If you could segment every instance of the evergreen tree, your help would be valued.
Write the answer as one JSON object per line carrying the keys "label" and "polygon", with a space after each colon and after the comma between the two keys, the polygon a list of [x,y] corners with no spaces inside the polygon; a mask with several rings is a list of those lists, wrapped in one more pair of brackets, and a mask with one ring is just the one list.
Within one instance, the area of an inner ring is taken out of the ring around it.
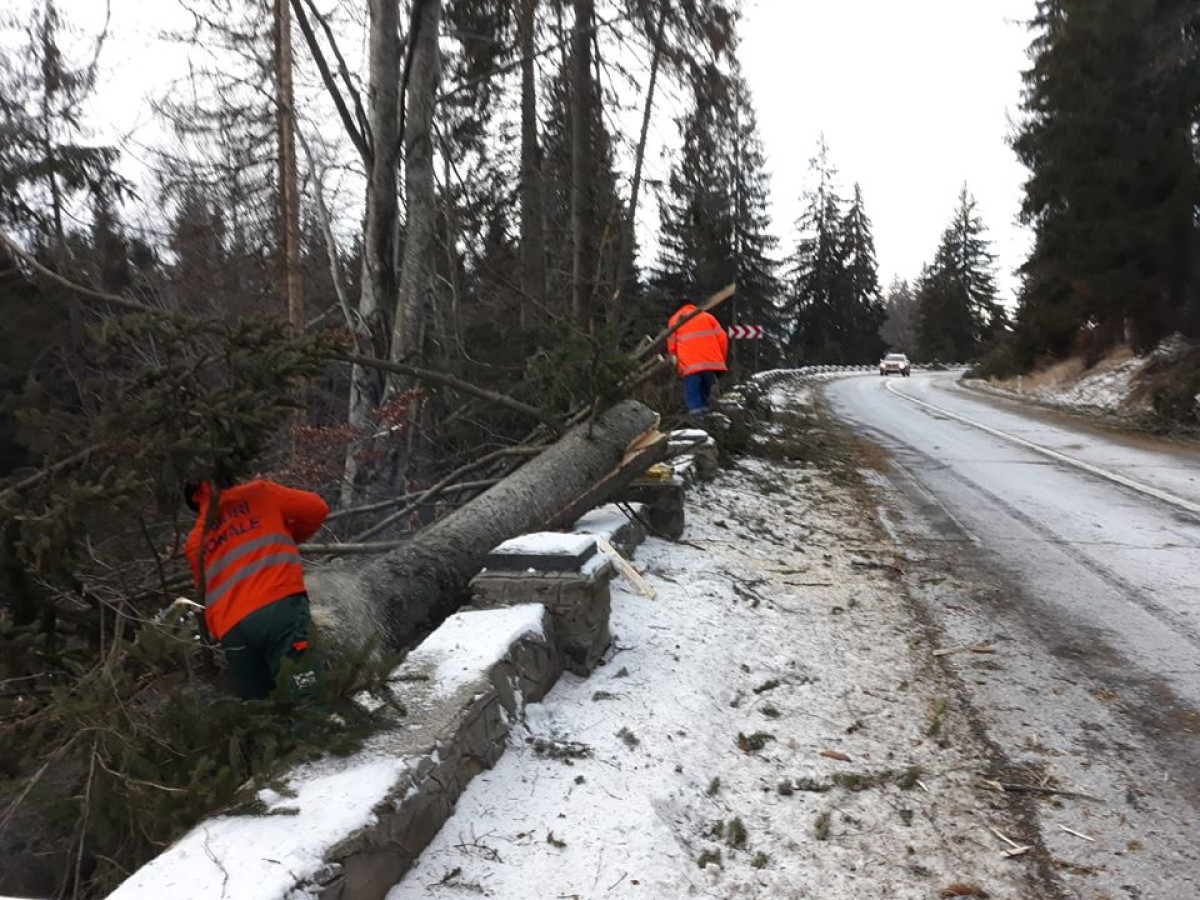
{"label": "evergreen tree", "polygon": [[887,349],[911,354],[915,354],[919,345],[919,307],[916,295],[907,280],[896,277],[890,285],[884,300],[885,320],[878,332]]}
{"label": "evergreen tree", "polygon": [[926,267],[918,284],[917,293],[920,312],[920,357],[925,360],[962,361],[975,359],[984,345],[1007,326],[1007,316],[997,300],[994,269],[995,260],[974,200],[965,184],[959,196],[959,204],[950,223],[945,230],[933,262]]}
{"label": "evergreen tree", "polygon": [[796,363],[823,363],[842,362],[847,350],[848,326],[839,307],[839,292],[843,282],[844,257],[841,237],[842,211],[834,180],[837,175],[828,158],[828,148],[822,136],[818,146],[817,156],[810,160],[810,168],[816,185],[805,193],[805,209],[795,225],[800,236],[795,251],[788,260],[790,284],[786,307],[790,322],[790,359]]}
{"label": "evergreen tree", "polygon": [[1138,347],[1149,347],[1170,329],[1200,327],[1187,313],[1195,301],[1195,269],[1189,265],[1197,247],[1196,210],[1200,194],[1194,131],[1200,99],[1196,30],[1200,16],[1194,3],[1140,0],[1039,0],[1032,26],[1031,67],[1025,74],[1024,122],[1013,146],[1029,171],[1022,217],[1035,229],[1035,247],[1025,266],[1019,323],[1036,346],[1058,354],[1067,352],[1077,331],[1086,323],[1119,339],[1128,322]]}
{"label": "evergreen tree", "polygon": [[679,302],[696,301],[734,280],[736,267],[734,222],[736,189],[731,179],[732,161],[728,153],[732,119],[728,83],[715,66],[710,66],[707,77],[693,84],[692,107],[678,122],[683,148],[671,170],[665,196],[659,197],[660,247],[654,281],[657,294]]}
{"label": "evergreen tree", "polygon": [[838,304],[847,320],[845,363],[864,363],[877,361],[883,350],[883,344],[878,332],[887,316],[881,296],[873,237],[860,186],[856,184],[851,205],[842,221],[840,234],[843,269],[838,295]]}
{"label": "evergreen tree", "polygon": [[730,283],[737,283],[738,293],[720,313],[731,322],[763,326],[766,337],[755,361],[760,365],[780,359],[783,328],[778,302],[780,291],[775,262],[770,255],[779,242],[770,232],[769,183],[756,117],[746,85],[735,65],[734,72],[729,76],[713,67],[694,86],[692,107],[679,123],[684,149],[672,168],[666,195],[660,198],[660,248],[653,286],[665,314],[685,300],[697,302]]}
{"label": "evergreen tree", "polygon": [[[584,320],[594,317],[598,324],[614,327],[618,324],[607,321],[608,302],[617,287],[619,236],[622,230],[630,227],[628,208],[618,188],[612,137],[606,125],[599,86],[593,83],[593,102],[586,104],[589,115],[587,146],[593,155],[587,167],[593,175],[586,193],[584,229],[586,272],[590,273],[584,294]],[[551,309],[562,321],[570,314],[567,307],[572,296],[573,256],[571,209],[572,166],[572,118],[574,111],[569,92],[572,65],[569,56],[549,86],[545,105],[547,117],[543,124],[544,184],[547,219],[547,296],[560,305]],[[624,269],[627,281],[622,287],[623,297],[637,297],[636,267],[629,263]]]}

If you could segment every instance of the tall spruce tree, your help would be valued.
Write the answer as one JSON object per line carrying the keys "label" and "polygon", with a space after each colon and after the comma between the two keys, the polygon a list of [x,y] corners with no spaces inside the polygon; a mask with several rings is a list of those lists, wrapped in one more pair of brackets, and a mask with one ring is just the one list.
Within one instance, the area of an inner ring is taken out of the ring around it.
{"label": "tall spruce tree", "polygon": [[842,201],[836,190],[836,172],[829,159],[828,149],[823,136],[818,143],[817,154],[810,162],[813,185],[804,195],[805,207],[795,226],[799,236],[795,250],[787,260],[789,283],[785,304],[790,326],[789,358],[796,363],[844,363],[856,348],[856,313],[848,304],[846,244],[843,233],[846,222]]}
{"label": "tall spruce tree", "polygon": [[920,311],[920,358],[931,361],[963,361],[976,359],[986,342],[1006,327],[1007,317],[1002,306],[998,303],[994,269],[995,259],[974,199],[965,184],[960,193],[958,207],[944,232],[934,259],[925,269],[918,283],[917,293]]}
{"label": "tall spruce tree", "polygon": [[855,184],[853,200],[842,221],[840,230],[842,273],[837,294],[837,302],[847,322],[845,334],[845,363],[869,363],[878,359],[884,347],[878,332],[886,317],[880,289],[875,249],[870,220],[867,214],[860,186]]}
{"label": "tall spruce tree", "polygon": [[1034,249],[1025,266],[1019,323],[1035,347],[1058,354],[1067,352],[1078,329],[1087,322],[1117,341],[1129,325],[1135,345],[1145,349],[1171,329],[1197,330],[1200,322],[1187,315],[1195,301],[1196,208],[1200,200],[1195,134],[1200,95],[1196,38],[1200,15],[1194,2],[1138,0],[1039,0],[1033,21],[1032,66],[1025,74],[1024,122],[1013,146],[1030,171],[1022,215],[1035,231]]}
{"label": "tall spruce tree", "polygon": [[666,195],[660,198],[660,247],[653,288],[664,316],[685,300],[697,301],[730,283],[738,283],[738,294],[720,313],[731,321],[762,326],[767,336],[756,360],[761,365],[779,359],[783,329],[778,303],[779,283],[771,253],[778,241],[770,232],[769,182],[755,114],[747,87],[735,64],[730,75],[713,66],[694,84],[692,109],[678,122],[684,147],[672,168]]}
{"label": "tall spruce tree", "polygon": [[749,347],[755,366],[774,365],[783,360],[785,331],[780,305],[782,288],[774,255],[779,240],[771,231],[770,186],[762,143],[758,134],[757,119],[748,88],[739,71],[735,70],[732,82],[734,109],[731,179],[734,193],[733,225],[735,259],[734,280],[738,287],[731,313],[736,323],[762,326],[765,338]]}

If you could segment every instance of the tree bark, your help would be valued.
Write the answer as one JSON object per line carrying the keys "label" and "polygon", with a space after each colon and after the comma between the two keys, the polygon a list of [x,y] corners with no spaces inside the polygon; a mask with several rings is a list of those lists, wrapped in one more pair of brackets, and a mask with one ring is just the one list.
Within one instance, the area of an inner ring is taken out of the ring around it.
{"label": "tree bark", "polygon": [[[575,429],[530,462],[472,501],[420,532],[397,549],[354,572],[344,569],[316,569],[309,578],[316,618],[333,628],[335,642],[350,645],[382,630],[390,647],[403,647],[436,615],[450,612],[461,604],[468,581],[477,573],[486,554],[502,542],[523,533],[566,524],[562,519],[578,515],[580,497],[594,505],[603,502],[665,453],[665,440],[657,433],[658,415],[637,401],[627,400]],[[649,433],[654,436],[630,463],[626,458],[632,444]]]}
{"label": "tree bark", "polygon": [[530,307],[537,311],[544,311],[546,304],[546,267],[545,263],[544,196],[542,177],[542,153],[538,142],[535,64],[535,32],[537,0],[521,0],[519,25],[521,62],[521,265],[522,296],[520,325],[528,328]]}
{"label": "tree bark", "polygon": [[590,215],[592,149],[590,145],[591,107],[593,88],[591,69],[591,25],[594,12],[594,0],[574,0],[574,28],[572,38],[572,170],[571,186],[572,282],[571,309],[573,322],[578,325],[584,321],[584,298],[591,295],[591,273],[587,250],[588,226]]}
{"label": "tree bark", "polygon": [[[366,201],[359,320],[371,333],[376,354],[386,358],[387,325],[385,312],[396,302],[396,279],[394,262],[398,215],[396,180],[399,121],[399,87],[401,48],[399,33],[399,0],[370,0],[371,26],[369,40],[369,98],[372,145]],[[368,429],[371,409],[381,401],[383,381],[375,371],[356,365],[352,374],[347,424],[364,432]],[[343,506],[352,502],[359,469],[356,445],[347,454],[342,494]]]}
{"label": "tree bark", "polygon": [[646,98],[636,153],[631,189],[628,226],[622,230],[617,260],[617,274],[611,313],[612,321],[619,323],[623,288],[628,274],[628,265],[627,261],[635,232],[637,209],[645,151],[653,105],[657,76],[662,56],[664,27],[669,4],[663,0],[653,40],[653,49]]}
{"label": "tree bark", "polygon": [[297,172],[295,148],[294,94],[292,72],[291,12],[288,0],[275,0],[275,58],[276,114],[280,203],[286,316],[294,335],[303,334],[305,319],[299,266],[299,209]]}
{"label": "tree bark", "polygon": [[[436,269],[436,237],[437,203],[434,165],[433,116],[441,74],[441,57],[439,43],[442,0],[417,0],[410,37],[411,67],[407,84],[404,144],[406,201],[405,238],[399,297],[391,346],[391,360],[419,365],[423,361],[426,342],[426,331],[434,306]],[[390,394],[406,387],[402,380],[392,379]]]}

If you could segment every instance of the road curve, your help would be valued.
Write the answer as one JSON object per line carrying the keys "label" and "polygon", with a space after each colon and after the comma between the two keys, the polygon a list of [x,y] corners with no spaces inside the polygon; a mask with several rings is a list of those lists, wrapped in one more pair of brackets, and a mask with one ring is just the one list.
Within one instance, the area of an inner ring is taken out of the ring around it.
{"label": "road curve", "polygon": [[[1042,837],[1051,854],[1065,861],[1058,874],[1066,897],[1200,897],[1200,536],[1200,454],[1150,440],[1122,437],[1069,418],[963,389],[949,373],[890,379],[860,376],[831,383],[825,393],[833,412],[888,451],[898,507],[883,514],[912,555],[913,570],[936,627],[953,643],[995,642],[999,652],[986,659],[953,658],[966,693],[993,742],[1016,766],[1106,798],[1105,804],[1038,806]],[[970,591],[942,589],[942,573]],[[1088,833],[1097,841],[1085,842],[1062,828]]]}

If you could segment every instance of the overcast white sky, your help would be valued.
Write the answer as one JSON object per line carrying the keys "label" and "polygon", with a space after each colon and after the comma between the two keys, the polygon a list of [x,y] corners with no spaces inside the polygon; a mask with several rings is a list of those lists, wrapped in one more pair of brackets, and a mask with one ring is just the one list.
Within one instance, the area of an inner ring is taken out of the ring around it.
{"label": "overcast white sky", "polygon": [[894,274],[913,279],[932,256],[965,180],[976,197],[999,258],[999,282],[1007,300],[1017,285],[1012,271],[1022,263],[1028,250],[1028,233],[1016,223],[1025,171],[1005,141],[1019,112],[1021,78],[1029,36],[1023,25],[1034,13],[1034,0],[747,0],[740,57],[753,93],[772,177],[776,226],[788,245],[811,158],[822,131],[847,189],[860,182],[873,225],[884,286]]}
{"label": "overcast white sky", "polygon": [[[1024,173],[1006,141],[1017,116],[1028,35],[1023,23],[1034,13],[1032,0],[745,0],[740,56],[754,99],[772,178],[775,229],[786,253],[794,243],[793,227],[817,139],[823,131],[846,190],[860,182],[874,226],[882,279],[886,285],[893,275],[912,278],[932,256],[964,180],[976,196],[999,258],[998,275],[1004,298],[1010,300],[1017,281],[1013,273],[1027,255],[1028,235],[1016,222]],[[112,0],[111,37],[103,56],[95,122],[98,139],[124,138],[125,151],[136,157],[160,137],[146,100],[186,70],[182,49],[160,39],[161,29],[189,21],[175,0]],[[102,0],[58,0],[63,14],[84,36],[97,33],[105,20]],[[652,132],[652,144],[677,144],[672,121],[683,95],[666,88]],[[647,178],[665,178],[668,160],[653,150],[647,162]],[[658,220],[652,195],[647,195],[638,220],[648,227]],[[14,11],[30,8],[36,0],[9,0]],[[652,255],[654,242],[643,228],[643,250]]]}

